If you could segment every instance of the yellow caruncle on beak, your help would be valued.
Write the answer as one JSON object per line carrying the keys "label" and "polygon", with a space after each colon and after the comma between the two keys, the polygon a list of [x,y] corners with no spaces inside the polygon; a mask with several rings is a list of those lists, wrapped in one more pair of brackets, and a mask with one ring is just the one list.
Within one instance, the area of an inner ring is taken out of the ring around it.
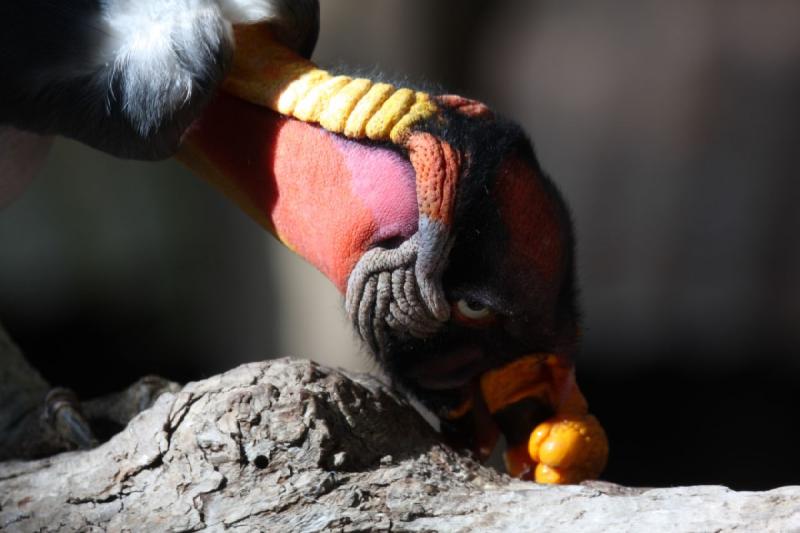
{"label": "yellow caruncle on beak", "polygon": [[315,123],[327,130],[349,138],[391,142],[402,144],[412,125],[433,116],[438,108],[427,93],[371,81],[367,79],[332,75],[278,43],[272,38],[268,26],[239,26],[235,31],[237,47],[233,67],[222,89],[242,99],[304,122]]}
{"label": "yellow caruncle on beak", "polygon": [[521,357],[503,367],[486,372],[480,378],[480,389],[489,413],[493,415],[515,404],[531,399],[553,407],[554,415],[534,427],[527,441],[515,443],[510,441],[505,457],[508,473],[516,477],[530,476],[540,483],[574,483],[598,477],[605,467],[608,455],[608,442],[605,433],[595,417],[589,414],[587,403],[574,380],[574,373],[571,363],[551,354],[536,354]]}

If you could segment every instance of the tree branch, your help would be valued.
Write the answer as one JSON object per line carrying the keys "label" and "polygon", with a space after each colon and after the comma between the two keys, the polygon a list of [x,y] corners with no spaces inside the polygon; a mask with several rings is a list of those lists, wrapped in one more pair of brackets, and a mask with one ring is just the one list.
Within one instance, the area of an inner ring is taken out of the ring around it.
{"label": "tree branch", "polygon": [[14,530],[218,530],[226,528],[275,531],[364,530],[445,531],[506,531],[510,530],[619,531],[793,530],[800,527],[800,487],[787,487],[763,493],[738,493],[722,487],[682,487],[667,489],[631,489],[604,483],[555,487],[511,480],[441,445],[436,434],[410,405],[373,377],[328,369],[307,361],[282,359],[243,366],[161,396],[153,407],[134,418],[123,431],[98,448],[84,452],[72,452],[37,461],[0,463],[0,526]]}

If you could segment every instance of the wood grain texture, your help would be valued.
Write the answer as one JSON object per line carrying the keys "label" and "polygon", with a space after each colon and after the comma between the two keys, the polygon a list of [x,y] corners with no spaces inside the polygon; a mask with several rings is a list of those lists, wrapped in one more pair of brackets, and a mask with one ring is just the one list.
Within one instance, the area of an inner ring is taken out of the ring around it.
{"label": "wood grain texture", "polygon": [[722,487],[680,487],[665,489],[632,489],[600,482],[579,486],[545,486],[511,480],[440,444],[437,435],[409,404],[374,377],[329,369],[307,361],[282,359],[245,365],[206,380],[188,384],[176,394],[164,393],[152,408],[136,416],[123,431],[93,451],[66,453],[38,461],[0,463],[0,527],[12,531],[183,531],[235,529],[249,531],[606,531],[725,531],[732,530],[784,531],[800,529],[800,487],[787,487],[763,493],[738,493]]}

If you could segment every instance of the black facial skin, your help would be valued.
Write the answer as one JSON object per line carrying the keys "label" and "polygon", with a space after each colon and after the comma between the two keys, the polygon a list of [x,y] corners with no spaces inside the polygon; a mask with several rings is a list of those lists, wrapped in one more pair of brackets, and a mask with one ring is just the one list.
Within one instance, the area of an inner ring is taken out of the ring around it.
{"label": "black facial skin", "polygon": [[[567,208],[555,187],[541,171],[530,143],[517,125],[498,119],[476,119],[449,112],[443,124],[428,124],[430,131],[466,154],[467,165],[460,178],[454,225],[456,239],[442,282],[450,303],[463,299],[488,306],[496,312],[494,323],[476,327],[451,318],[432,338],[392,338],[385,353],[375,355],[393,379],[435,412],[440,414],[454,408],[463,401],[463,387],[487,369],[499,367],[523,355],[535,353],[558,353],[572,357],[577,349],[577,326],[579,318],[576,296],[572,226]],[[509,258],[509,230],[502,221],[496,198],[492,194],[499,164],[511,155],[521,158],[533,168],[557,214],[564,260],[556,280],[533,279],[532,269],[518,269]],[[548,414],[548,409],[538,409],[537,416]]]}

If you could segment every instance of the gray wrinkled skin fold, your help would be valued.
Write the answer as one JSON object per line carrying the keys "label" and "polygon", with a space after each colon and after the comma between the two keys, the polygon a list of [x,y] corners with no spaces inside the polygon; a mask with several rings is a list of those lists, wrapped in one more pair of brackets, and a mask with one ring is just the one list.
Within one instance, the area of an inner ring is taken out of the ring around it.
{"label": "gray wrinkled skin fold", "polygon": [[345,299],[346,311],[358,334],[374,353],[381,353],[385,349],[390,333],[397,337],[427,338],[431,336],[449,319],[450,309],[441,284],[442,276],[452,244],[452,239],[443,223],[428,220],[424,215],[420,220],[419,231],[396,248],[389,249],[377,247],[370,250],[363,255],[350,274]]}

